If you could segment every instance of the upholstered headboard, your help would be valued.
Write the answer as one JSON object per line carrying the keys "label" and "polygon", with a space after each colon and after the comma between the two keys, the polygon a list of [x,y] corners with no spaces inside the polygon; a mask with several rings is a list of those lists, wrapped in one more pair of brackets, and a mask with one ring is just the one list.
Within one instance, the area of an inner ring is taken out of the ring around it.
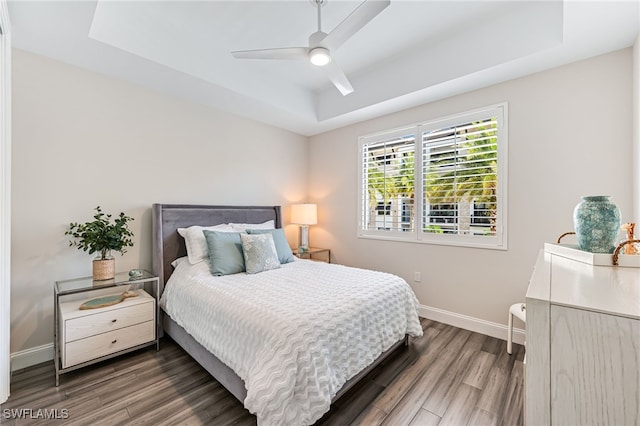
{"label": "upholstered headboard", "polygon": [[226,223],[260,223],[270,220],[274,220],[276,229],[282,227],[280,206],[219,206],[164,204],[153,204],[152,217],[153,238],[152,243],[152,270],[160,279],[160,293],[162,293],[165,284],[171,275],[173,270],[171,262],[179,257],[186,256],[186,250],[184,240],[177,232],[178,228],[188,227],[193,225],[210,226]]}

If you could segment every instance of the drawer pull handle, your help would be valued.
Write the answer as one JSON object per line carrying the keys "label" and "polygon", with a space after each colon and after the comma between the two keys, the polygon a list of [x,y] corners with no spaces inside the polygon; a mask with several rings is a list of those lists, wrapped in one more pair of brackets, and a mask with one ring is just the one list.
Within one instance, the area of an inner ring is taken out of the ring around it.
{"label": "drawer pull handle", "polygon": [[117,341],[117,339],[116,339],[112,341],[112,344],[115,344]]}
{"label": "drawer pull handle", "polygon": [[118,320],[116,319],[114,319],[113,318],[112,323],[114,323]]}

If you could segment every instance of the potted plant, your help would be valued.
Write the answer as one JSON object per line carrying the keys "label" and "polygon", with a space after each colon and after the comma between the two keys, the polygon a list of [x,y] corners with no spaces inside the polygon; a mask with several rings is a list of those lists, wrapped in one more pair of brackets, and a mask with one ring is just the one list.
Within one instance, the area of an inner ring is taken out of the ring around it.
{"label": "potted plant", "polygon": [[112,215],[103,213],[99,205],[95,210],[94,220],[83,224],[75,223],[70,223],[69,228],[64,234],[72,237],[69,243],[70,246],[76,246],[90,254],[97,253],[97,257],[93,261],[93,280],[103,280],[115,278],[115,260],[111,255],[111,250],[115,250],[123,255],[126,251],[126,247],[133,247],[132,237],[134,236],[128,226],[128,222],[135,220],[121,212],[118,217],[111,221]]}

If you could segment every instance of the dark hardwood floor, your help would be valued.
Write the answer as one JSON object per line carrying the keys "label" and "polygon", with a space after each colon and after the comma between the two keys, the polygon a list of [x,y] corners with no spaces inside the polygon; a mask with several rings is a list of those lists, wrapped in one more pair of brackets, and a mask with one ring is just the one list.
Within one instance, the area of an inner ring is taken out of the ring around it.
{"label": "dark hardwood floor", "polygon": [[[506,354],[506,342],[497,339],[429,320],[423,319],[424,337],[413,340],[409,348],[401,348],[334,404],[332,409],[317,423],[323,425],[425,425],[523,425],[523,346],[514,345],[514,355]],[[54,385],[54,369],[52,361],[13,373],[10,399],[0,407],[0,423],[4,425],[115,425],[119,424],[178,425],[254,425],[257,421],[240,403],[170,339],[164,338],[159,352],[149,348],[62,375],[58,389]],[[10,418],[21,412],[22,419]],[[67,417],[52,420],[46,416]]]}

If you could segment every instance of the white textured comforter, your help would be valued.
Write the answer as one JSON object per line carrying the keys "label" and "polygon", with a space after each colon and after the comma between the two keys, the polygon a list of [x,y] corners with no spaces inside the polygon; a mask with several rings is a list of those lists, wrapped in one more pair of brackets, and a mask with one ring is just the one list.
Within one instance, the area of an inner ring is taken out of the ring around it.
{"label": "white textured comforter", "polygon": [[161,300],[161,306],[171,317],[200,343],[236,372],[244,380],[247,390],[244,406],[257,416],[258,425],[307,425],[313,423],[329,410],[331,400],[344,383],[374,361],[378,356],[406,334],[413,336],[422,335],[417,312],[418,301],[407,283],[395,275],[312,261],[298,260],[276,269],[252,275],[242,273],[218,277],[210,275],[208,262],[191,265],[187,262],[180,262],[168,282]]}

